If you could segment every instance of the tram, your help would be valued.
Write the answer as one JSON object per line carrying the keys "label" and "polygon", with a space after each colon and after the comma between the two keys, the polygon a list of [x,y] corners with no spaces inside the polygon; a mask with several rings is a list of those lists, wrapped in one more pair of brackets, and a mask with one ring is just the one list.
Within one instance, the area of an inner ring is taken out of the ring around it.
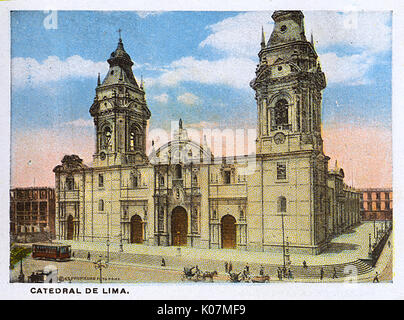
{"label": "tram", "polygon": [[63,261],[70,260],[71,254],[71,245],[45,243],[47,244],[32,244],[32,257],[35,259],[54,260],[59,261]]}

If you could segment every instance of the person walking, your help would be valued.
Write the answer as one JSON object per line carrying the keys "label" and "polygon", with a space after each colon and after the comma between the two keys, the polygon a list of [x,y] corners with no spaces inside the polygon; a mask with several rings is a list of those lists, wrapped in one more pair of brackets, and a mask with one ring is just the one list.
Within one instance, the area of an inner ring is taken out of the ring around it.
{"label": "person walking", "polygon": [[245,267],[245,270],[248,275],[249,273],[249,264],[247,263]]}
{"label": "person walking", "polygon": [[304,259],[303,264],[303,268],[307,269],[307,267],[308,267],[306,262]]}
{"label": "person walking", "polygon": [[289,269],[288,272],[288,277],[289,279],[293,279],[293,275],[291,269]]}
{"label": "person walking", "polygon": [[321,267],[320,272],[320,280],[323,280],[324,275],[324,271],[323,267]]}
{"label": "person walking", "polygon": [[379,283],[379,279],[378,278],[379,275],[377,271],[376,270],[376,274],[373,280],[373,283]]}
{"label": "person walking", "polygon": [[228,267],[229,274],[232,270],[232,263],[230,260]]}
{"label": "person walking", "polygon": [[89,251],[87,255],[87,260],[90,260],[91,256]]}
{"label": "person walking", "polygon": [[278,278],[281,282],[282,280],[282,270],[279,266],[277,270]]}
{"label": "person walking", "polygon": [[229,265],[227,261],[226,260],[224,266],[225,264],[225,272],[228,273],[229,271]]}
{"label": "person walking", "polygon": [[264,274],[264,269],[263,265],[260,266],[260,271],[259,273],[262,277]]}
{"label": "person walking", "polygon": [[163,258],[162,257],[161,266],[163,267],[167,266],[166,265],[165,259]]}
{"label": "person walking", "polygon": [[337,271],[335,267],[334,266],[333,271],[332,279],[334,279],[338,278],[337,273]]}

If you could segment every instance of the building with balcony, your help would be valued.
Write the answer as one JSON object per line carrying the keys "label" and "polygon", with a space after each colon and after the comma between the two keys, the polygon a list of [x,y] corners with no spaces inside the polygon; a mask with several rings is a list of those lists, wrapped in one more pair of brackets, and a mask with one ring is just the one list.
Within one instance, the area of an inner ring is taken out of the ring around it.
{"label": "building with balcony", "polygon": [[55,237],[55,191],[53,188],[43,187],[30,187],[28,188],[15,188],[10,190],[10,233],[12,240],[24,242],[28,242],[44,240],[48,240]]}
{"label": "building with balcony", "polygon": [[393,208],[393,193],[391,188],[370,188],[366,189],[360,189],[360,212],[362,221],[387,220],[392,220]]}

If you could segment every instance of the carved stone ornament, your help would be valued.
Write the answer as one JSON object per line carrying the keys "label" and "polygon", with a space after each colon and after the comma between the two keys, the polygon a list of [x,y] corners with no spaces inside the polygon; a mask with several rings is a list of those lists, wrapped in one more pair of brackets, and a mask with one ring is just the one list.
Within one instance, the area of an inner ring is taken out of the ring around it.
{"label": "carved stone ornament", "polygon": [[277,144],[283,144],[285,142],[286,138],[285,134],[284,134],[280,132],[276,134],[275,134],[274,138],[274,142]]}

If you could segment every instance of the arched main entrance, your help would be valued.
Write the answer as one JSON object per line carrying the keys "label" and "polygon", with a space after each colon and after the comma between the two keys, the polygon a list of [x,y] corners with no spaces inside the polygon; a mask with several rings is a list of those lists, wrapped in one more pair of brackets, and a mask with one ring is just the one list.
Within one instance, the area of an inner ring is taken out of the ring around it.
{"label": "arched main entrance", "polygon": [[181,207],[177,207],[172,211],[171,224],[171,244],[174,246],[185,246],[187,243],[187,233],[188,221],[187,214],[185,209]]}
{"label": "arched main entrance", "polygon": [[138,215],[134,215],[133,217],[132,215],[130,226],[130,242],[133,243],[142,243],[143,241],[143,225],[141,217]]}
{"label": "arched main entrance", "polygon": [[232,248],[230,249],[236,248],[236,220],[233,216],[229,215],[225,215],[221,220],[221,232],[222,248]]}
{"label": "arched main entrance", "polygon": [[73,216],[71,215],[69,215],[67,221],[67,226],[66,239],[69,240],[73,240],[74,228]]}

